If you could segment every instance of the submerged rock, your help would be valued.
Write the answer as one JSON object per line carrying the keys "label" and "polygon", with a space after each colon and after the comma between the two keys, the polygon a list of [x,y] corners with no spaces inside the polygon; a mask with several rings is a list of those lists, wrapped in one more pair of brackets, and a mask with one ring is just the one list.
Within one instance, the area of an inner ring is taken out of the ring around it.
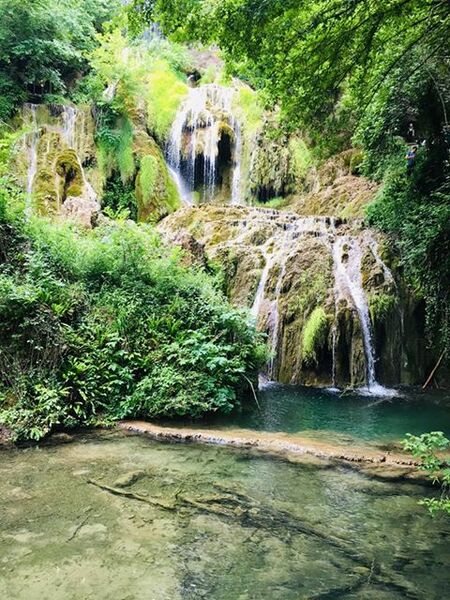
{"label": "submerged rock", "polygon": [[141,470],[137,470],[135,471],[131,471],[124,474],[117,478],[114,482],[114,487],[123,488],[128,487],[132,485],[144,477],[145,477],[145,472]]}

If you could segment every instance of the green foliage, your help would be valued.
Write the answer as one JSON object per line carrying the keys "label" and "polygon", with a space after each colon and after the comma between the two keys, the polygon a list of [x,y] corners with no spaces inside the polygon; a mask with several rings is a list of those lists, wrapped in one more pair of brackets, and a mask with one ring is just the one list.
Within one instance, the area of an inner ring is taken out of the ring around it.
{"label": "green foliage", "polygon": [[55,0],[0,0],[0,13],[2,17],[0,24],[0,119],[7,119],[18,105],[31,98],[40,97],[46,94],[64,93],[80,71],[84,71],[89,66],[84,55],[95,47],[95,36],[104,21],[117,10],[119,2],[104,0],[68,0],[62,3]]}
{"label": "green foliage", "polygon": [[372,322],[374,322],[378,320],[382,321],[385,319],[396,304],[397,300],[396,296],[392,294],[380,293],[371,293],[369,296],[369,309]]}
{"label": "green foliage", "polygon": [[446,438],[442,432],[432,432],[418,436],[414,436],[409,433],[403,443],[404,449],[412,454],[420,463],[420,468],[425,471],[433,482],[441,485],[442,489],[441,497],[421,500],[421,504],[427,507],[433,517],[440,511],[450,515],[450,498],[448,494],[448,489],[450,485],[450,461],[449,456],[445,457],[441,454],[450,448],[450,440]]}
{"label": "green foliage", "polygon": [[250,135],[257,132],[261,128],[264,114],[264,108],[259,94],[247,86],[244,86],[239,88],[237,96],[235,100],[236,108],[237,113],[244,124],[246,134]]}
{"label": "green foliage", "polygon": [[27,222],[9,217],[3,201],[0,213],[0,395],[2,406],[0,421],[12,428],[18,438],[39,438],[54,429],[130,416],[134,417],[187,415],[200,416],[206,412],[231,410],[247,386],[246,377],[254,378],[264,357],[258,335],[247,323],[244,315],[231,308],[206,274],[181,266],[178,252],[172,252],[162,246],[159,238],[149,226],[141,226],[122,220],[86,233],[61,224],[55,225],[37,218]]}
{"label": "green foliage", "polygon": [[303,360],[307,363],[312,363],[317,362],[317,354],[326,342],[328,331],[328,320],[325,310],[321,307],[316,307],[308,318],[302,333],[302,352]]}
{"label": "green foliage", "polygon": [[450,296],[448,284],[450,277],[449,245],[450,241],[450,187],[445,183],[435,191],[427,192],[427,181],[433,167],[425,153],[418,159],[413,175],[408,178],[405,172],[405,166],[394,165],[386,176],[385,184],[373,204],[368,207],[368,222],[391,234],[393,242],[398,248],[402,266],[409,280],[421,296],[427,300],[427,319],[430,338],[444,348],[450,348],[450,321],[449,316]]}
{"label": "green foliage", "polygon": [[[130,44],[122,28],[115,28],[98,37],[99,45],[90,56],[90,63],[95,75],[84,84],[86,91],[92,93],[91,97],[99,106],[108,108],[116,114],[125,116],[133,114],[144,98],[146,104],[149,130],[160,140],[164,140],[172,123],[179,105],[187,93],[186,77],[182,71],[188,67],[187,52],[179,46],[162,40],[147,44],[143,41]],[[111,98],[105,100],[104,93],[105,87],[111,90]]]}
{"label": "green foliage", "polygon": [[155,136],[160,140],[165,140],[168,133],[173,122],[177,111],[181,103],[186,97],[188,90],[187,86],[176,72],[171,69],[169,63],[164,60],[157,60],[153,65],[148,77],[148,85],[146,91],[146,96],[148,116],[148,126]]}
{"label": "green foliage", "polygon": [[127,116],[118,113],[112,104],[104,103],[99,110],[97,120],[96,139],[99,150],[99,165],[105,181],[112,176],[115,171],[119,171],[124,186],[134,178],[136,170],[135,160],[133,150],[133,128],[131,123]]}
{"label": "green foliage", "polygon": [[255,206],[259,206],[267,208],[280,209],[284,208],[284,207],[288,206],[289,202],[289,200],[285,198],[281,197],[276,197],[264,202],[259,202],[257,201],[253,203]]}
{"label": "green foliage", "polygon": [[124,184],[132,180],[135,174],[136,168],[133,151],[133,129],[128,119],[124,119],[122,124],[117,153],[117,163],[122,180]]}
{"label": "green foliage", "polygon": [[291,155],[291,159],[295,176],[297,180],[303,181],[313,165],[313,161],[311,151],[303,139],[296,137],[292,137],[289,142],[289,148]]}
{"label": "green foliage", "polygon": [[217,43],[241,75],[246,75],[254,84],[265,87],[274,99],[281,102],[291,122],[317,121],[332,113],[340,99],[344,87],[350,83],[360,100],[359,109],[364,110],[395,68],[402,67],[408,76],[417,69],[417,60],[411,59],[419,49],[424,58],[441,54],[445,56],[445,40],[450,17],[445,2],[430,3],[426,0],[419,0],[413,3],[397,0],[379,3],[368,0],[348,3],[343,0],[317,0],[313,2],[299,2],[295,0],[260,2],[253,0],[225,0],[219,3],[212,0],[157,0],[145,3],[137,0],[134,19],[152,19],[160,23],[164,31],[175,38]]}
{"label": "green foliage", "polygon": [[[384,183],[382,192],[368,212],[369,223],[391,234],[396,242],[402,264],[409,282],[426,301],[429,338],[448,351],[450,347],[449,305],[450,246],[450,140],[448,116],[450,112],[449,11],[447,2],[390,0],[386,2],[330,0],[299,2],[295,0],[260,2],[253,0],[155,0],[151,2],[135,1],[134,21],[154,19],[172,39],[218,43],[227,61],[228,70],[251,84],[275,105],[281,105],[282,126],[291,131],[302,131],[314,144],[313,154],[321,159],[349,147],[352,141],[363,151],[364,162],[351,166],[351,172],[364,174]],[[411,121],[415,126],[417,139],[426,141],[411,179],[405,177],[404,142]],[[240,101],[251,129],[258,126],[257,110],[253,110],[251,92],[243,88]],[[310,166],[302,148],[290,147],[296,168],[301,173]]]}
{"label": "green foliage", "polygon": [[136,198],[133,184],[128,183],[124,184],[120,176],[114,173],[106,182],[102,198],[102,209],[104,213],[107,210],[112,211],[112,215],[118,215],[126,211],[127,217],[137,221],[137,209]]}

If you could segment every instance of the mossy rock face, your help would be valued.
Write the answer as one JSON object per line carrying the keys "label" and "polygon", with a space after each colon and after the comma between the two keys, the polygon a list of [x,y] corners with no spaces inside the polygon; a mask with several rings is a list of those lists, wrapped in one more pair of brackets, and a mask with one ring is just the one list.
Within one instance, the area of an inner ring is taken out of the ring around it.
{"label": "mossy rock face", "polygon": [[350,149],[330,159],[318,169],[311,166],[300,190],[291,195],[289,204],[292,209],[300,215],[330,215],[343,219],[364,219],[366,206],[374,199],[379,189],[378,185],[359,175],[359,167],[363,159],[363,155],[360,149]]}
{"label": "mossy rock face", "polygon": [[60,186],[59,195],[63,202],[68,196],[75,197],[82,196],[84,188],[84,182],[82,170],[76,153],[73,149],[67,149],[58,155],[55,165],[55,170],[60,179]]}
{"label": "mossy rock face", "polygon": [[[258,327],[267,333],[269,346],[276,342],[275,354],[268,373],[279,382],[314,385],[360,386],[366,384],[367,366],[361,322],[354,300],[347,286],[340,288],[335,279],[334,245],[338,237],[343,236],[341,259],[344,265],[352,270],[355,248],[359,248],[361,277],[372,321],[372,336],[376,351],[378,380],[387,384],[416,382],[426,360],[420,347],[424,339],[419,307],[398,282],[381,257],[387,240],[359,226],[337,221],[334,226],[329,219],[300,219],[289,213],[255,208],[208,206],[181,209],[161,222],[158,228],[165,233],[186,230],[204,246],[209,257],[222,267],[228,296],[238,306],[252,307],[258,299],[257,292],[263,282],[264,291],[258,305]],[[403,316],[411,322],[401,325],[400,307],[408,307]]]}
{"label": "mossy rock face", "polygon": [[[36,172],[33,183],[33,204],[40,214],[57,214],[67,196],[78,197],[87,194],[81,165],[85,164],[89,166],[89,175],[95,171],[97,159],[94,137],[95,125],[90,106],[77,107],[53,105],[39,105],[33,111],[27,104],[22,113],[22,124],[28,132],[24,136],[20,151],[15,154],[14,163],[18,176],[24,188],[28,185],[29,169],[34,150],[36,153]],[[96,181],[95,190],[101,188]]]}
{"label": "mossy rock face", "polygon": [[328,336],[325,334],[317,350],[317,359],[313,366],[309,360],[309,350],[304,348],[304,333],[311,316],[319,306],[326,313],[333,310],[333,266],[329,249],[321,238],[306,237],[300,240],[296,251],[292,253],[287,262],[281,286],[281,294],[279,300],[280,326],[279,331],[280,347],[278,351],[278,367],[277,378],[284,383],[299,383],[313,385],[330,382],[331,347],[328,343]]}
{"label": "mossy rock face", "polygon": [[139,168],[135,183],[135,190],[138,209],[138,221],[143,222],[157,222],[180,207],[181,201],[175,184],[170,175],[162,153],[155,141],[143,131],[135,135],[133,149]]}
{"label": "mossy rock face", "polygon": [[56,180],[56,176],[54,170],[52,169],[41,168],[36,175],[34,187],[35,188],[34,199],[34,205],[38,213],[43,216],[56,214],[60,207],[60,203],[59,186]]}
{"label": "mossy rock face", "polygon": [[263,256],[256,253],[248,253],[245,249],[220,247],[216,249],[212,249],[210,255],[212,260],[221,267],[225,275],[226,287],[226,292],[228,297],[236,307],[250,307],[255,296],[264,263]]}

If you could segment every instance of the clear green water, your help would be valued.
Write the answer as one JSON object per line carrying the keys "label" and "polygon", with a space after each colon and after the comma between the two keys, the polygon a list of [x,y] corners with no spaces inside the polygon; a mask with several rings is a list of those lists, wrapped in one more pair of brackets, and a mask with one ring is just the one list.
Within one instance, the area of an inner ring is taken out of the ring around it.
{"label": "clear green water", "polygon": [[419,434],[431,431],[443,431],[450,436],[450,394],[443,392],[424,392],[412,389],[402,389],[399,397],[382,399],[352,394],[342,395],[322,389],[269,384],[260,390],[258,397],[261,410],[256,410],[254,402],[250,409],[223,419],[214,419],[215,423],[265,431],[304,432],[330,432],[347,435],[353,438],[374,442],[385,442],[403,439],[406,433]]}
{"label": "clear green water", "polygon": [[[248,452],[216,447],[164,444],[137,437],[108,433],[82,436],[65,445],[0,452],[0,597],[6,600],[175,600],[204,598],[210,600],[297,600],[301,599],[398,600],[404,598],[443,600],[450,588],[450,522],[440,519],[433,520],[417,505],[418,497],[431,492],[417,485],[374,481],[356,472],[337,467],[290,464]],[[143,496],[167,501],[188,498],[209,509],[203,510],[186,503],[169,512],[128,498],[115,496],[87,483],[89,477],[112,487],[121,475],[140,469],[142,477],[125,489]],[[226,516],[216,514],[213,509],[227,509]]]}

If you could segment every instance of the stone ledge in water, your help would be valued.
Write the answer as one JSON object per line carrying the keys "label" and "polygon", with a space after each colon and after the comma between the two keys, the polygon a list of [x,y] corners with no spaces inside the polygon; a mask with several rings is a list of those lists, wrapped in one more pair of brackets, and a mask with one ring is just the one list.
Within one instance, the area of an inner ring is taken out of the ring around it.
{"label": "stone ledge in water", "polygon": [[118,423],[118,427],[124,431],[134,433],[146,435],[153,439],[177,442],[186,442],[216,445],[246,449],[253,449],[260,452],[278,456],[293,462],[310,462],[316,459],[323,461],[337,461],[356,467],[368,475],[374,477],[390,479],[413,479],[423,483],[427,481],[426,476],[417,470],[418,463],[409,455],[397,452],[381,451],[369,447],[351,446],[342,446],[291,434],[266,432],[258,432],[242,429],[194,429],[186,427],[166,427],[143,421],[126,421]]}

